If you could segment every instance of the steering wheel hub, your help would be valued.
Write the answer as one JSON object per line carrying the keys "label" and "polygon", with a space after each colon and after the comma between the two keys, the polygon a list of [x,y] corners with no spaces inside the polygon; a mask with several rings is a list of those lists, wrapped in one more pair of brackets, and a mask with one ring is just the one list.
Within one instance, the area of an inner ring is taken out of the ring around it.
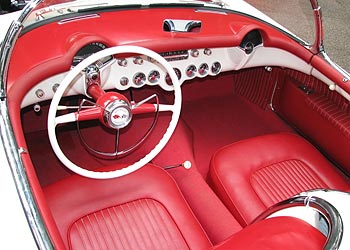
{"label": "steering wheel hub", "polygon": [[110,127],[116,129],[121,129],[127,126],[130,122],[132,118],[132,114],[131,107],[129,103],[123,100],[114,100],[110,104],[109,103],[105,109],[104,116],[105,123]]}

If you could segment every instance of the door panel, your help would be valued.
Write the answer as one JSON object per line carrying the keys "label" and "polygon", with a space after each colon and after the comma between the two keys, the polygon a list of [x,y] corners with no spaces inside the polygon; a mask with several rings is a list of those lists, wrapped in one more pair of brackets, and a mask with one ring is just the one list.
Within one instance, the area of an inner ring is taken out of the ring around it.
{"label": "door panel", "polygon": [[350,125],[349,102],[337,93],[328,89],[328,86],[315,78],[292,70],[282,70],[280,74],[273,102],[273,105],[277,113],[308,138],[344,170],[348,173],[350,172]]}

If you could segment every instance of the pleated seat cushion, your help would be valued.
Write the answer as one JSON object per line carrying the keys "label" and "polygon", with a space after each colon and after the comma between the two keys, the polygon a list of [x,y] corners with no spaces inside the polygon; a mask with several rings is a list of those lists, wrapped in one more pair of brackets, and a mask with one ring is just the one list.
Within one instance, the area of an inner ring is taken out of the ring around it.
{"label": "pleated seat cushion", "polygon": [[94,180],[75,175],[45,188],[44,192],[62,238],[67,249],[150,249],[209,249],[211,244],[201,226],[193,214],[172,178],[164,170],[152,165],[148,165],[133,173],[116,179],[104,180]]}
{"label": "pleated seat cushion", "polygon": [[332,165],[309,143],[301,137],[295,134],[289,133],[278,133],[257,137],[237,142],[219,149],[212,157],[210,169],[210,178],[213,188],[221,199],[241,224],[244,227],[270,206],[301,192],[313,189],[321,188],[342,190],[347,191],[349,187],[346,178]]}

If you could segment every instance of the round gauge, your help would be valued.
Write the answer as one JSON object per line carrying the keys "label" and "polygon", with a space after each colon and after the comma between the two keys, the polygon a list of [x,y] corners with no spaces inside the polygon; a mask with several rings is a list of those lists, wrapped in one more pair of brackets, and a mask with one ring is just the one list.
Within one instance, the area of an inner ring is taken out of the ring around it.
{"label": "round gauge", "polygon": [[[108,47],[104,44],[99,42],[94,42],[89,44],[88,44],[81,48],[76,54],[73,58],[72,65],[72,67],[76,66],[76,65],[89,56],[93,54],[106,48]],[[99,66],[102,66],[111,60],[112,60],[113,56],[107,56],[107,57],[100,59],[98,63]]]}
{"label": "round gauge", "polygon": [[218,62],[214,62],[211,67],[211,69],[212,73],[216,74],[220,73],[221,69],[221,64]]}
{"label": "round gauge", "polygon": [[191,65],[187,67],[186,71],[186,75],[189,77],[193,77],[197,71],[197,69],[195,65]]}
{"label": "round gauge", "polygon": [[151,83],[155,83],[158,82],[159,78],[160,78],[160,74],[159,71],[155,70],[153,70],[149,73],[148,77],[148,81]]}
{"label": "round gauge", "polygon": [[140,72],[139,72],[135,74],[133,80],[134,84],[138,86],[142,85],[146,80],[146,77],[144,73]]}
{"label": "round gauge", "polygon": [[203,76],[207,74],[208,72],[209,67],[208,64],[204,63],[200,65],[198,70],[199,74]]}
{"label": "round gauge", "polygon": [[[166,83],[171,86],[172,85],[173,85],[172,81],[169,74],[167,72],[165,79]],[[181,71],[177,68],[173,68],[179,80],[181,79]]]}

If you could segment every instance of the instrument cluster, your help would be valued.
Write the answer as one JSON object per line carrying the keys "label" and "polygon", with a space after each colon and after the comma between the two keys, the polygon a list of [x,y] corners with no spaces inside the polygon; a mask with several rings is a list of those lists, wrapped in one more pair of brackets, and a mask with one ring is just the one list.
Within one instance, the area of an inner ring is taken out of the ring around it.
{"label": "instrument cluster", "polygon": [[[182,50],[160,53],[160,55],[168,61],[172,66],[181,84],[185,81],[198,77],[202,78],[209,75],[214,76],[219,74],[223,70],[222,60],[223,62],[224,49],[212,49],[207,48],[203,49]],[[138,88],[144,85],[158,85],[167,90],[172,90],[172,81],[168,73],[164,71],[154,59],[143,56],[135,56],[137,57],[121,58],[116,59],[117,71],[122,73],[118,79],[114,79],[117,89],[124,90],[130,87]]]}

